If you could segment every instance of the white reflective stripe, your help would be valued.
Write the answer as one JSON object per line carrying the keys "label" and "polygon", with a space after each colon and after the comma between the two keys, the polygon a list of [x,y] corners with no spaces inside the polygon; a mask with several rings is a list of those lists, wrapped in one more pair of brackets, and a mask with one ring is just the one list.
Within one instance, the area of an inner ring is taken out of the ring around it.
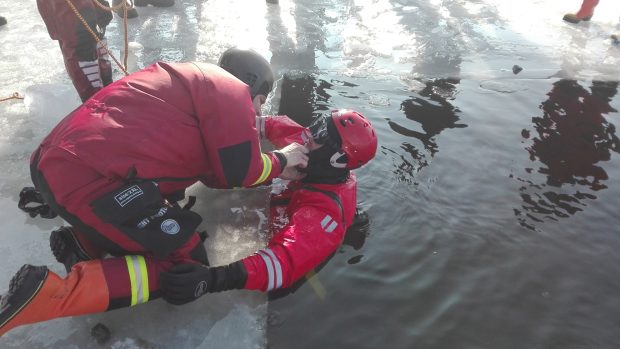
{"label": "white reflective stripe", "polygon": [[96,61],[79,61],[78,63],[80,68],[95,66],[99,67],[98,66],[98,60],[94,60]]}
{"label": "white reflective stripe", "polygon": [[275,288],[277,289],[282,287],[282,268],[278,258],[277,257],[271,249],[267,248],[268,249],[262,250],[270,256],[273,262],[275,269]]}
{"label": "white reflective stripe", "polygon": [[333,232],[335,228],[336,228],[338,224],[334,221],[332,221],[332,223],[326,228],[326,232],[329,233]]}
{"label": "white reflective stripe", "polygon": [[97,65],[94,66],[82,67],[82,70],[85,75],[99,75],[99,66]]}
{"label": "white reflective stripe", "polygon": [[327,215],[326,215],[321,222],[321,227],[324,228],[326,227],[328,223],[332,220],[331,216]]}
{"label": "white reflective stripe", "polygon": [[265,263],[267,268],[268,276],[267,291],[269,291],[273,289],[275,285],[275,283],[274,268],[270,257],[261,250],[262,251],[258,251],[259,254],[263,259]]}
{"label": "white reflective stripe", "polygon": [[100,78],[100,70],[99,65],[97,60],[95,61],[82,61],[78,62],[81,69],[84,74],[88,79],[93,87],[97,88],[102,86]]}
{"label": "white reflective stripe", "polygon": [[93,72],[95,73],[86,74],[84,74],[88,77],[89,81],[98,80],[100,75],[99,74],[98,72]]}

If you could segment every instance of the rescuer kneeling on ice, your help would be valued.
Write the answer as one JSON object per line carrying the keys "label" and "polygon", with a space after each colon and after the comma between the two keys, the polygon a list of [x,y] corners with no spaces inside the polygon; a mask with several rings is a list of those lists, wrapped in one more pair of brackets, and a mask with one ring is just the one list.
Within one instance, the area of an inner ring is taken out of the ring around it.
{"label": "rescuer kneeling on ice", "polygon": [[8,292],[2,298],[0,308],[0,336],[16,326],[62,317],[100,312],[139,304],[160,297],[160,273],[177,264],[208,263],[205,249],[196,230],[202,219],[199,215],[174,203],[184,197],[186,188],[199,181],[212,188],[250,187],[267,183],[274,178],[301,179],[296,167],[306,167],[308,159],[305,146],[295,143],[274,152],[262,153],[255,120],[273,85],[274,77],[268,62],[261,56],[250,50],[230,49],[220,58],[220,66],[196,63],[158,63],[113,83],[98,92],[60,122],[44,140],[31,157],[31,175],[35,188],[22,189],[19,206],[33,217],[39,214],[48,218],[58,214],[71,225],[52,232],[49,243],[57,260],[65,265],[69,275],[63,279],[44,266],[24,265],[11,280]]}

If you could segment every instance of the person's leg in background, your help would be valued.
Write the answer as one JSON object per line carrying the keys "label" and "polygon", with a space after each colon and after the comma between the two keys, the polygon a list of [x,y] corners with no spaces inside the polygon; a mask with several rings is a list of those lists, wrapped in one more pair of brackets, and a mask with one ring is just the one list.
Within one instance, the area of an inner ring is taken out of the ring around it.
{"label": "person's leg in background", "polygon": [[[51,38],[59,42],[66,69],[81,99],[85,101],[104,86],[112,82],[112,73],[111,66],[106,56],[101,55],[97,40],[104,40],[105,28],[112,18],[110,13],[99,8],[90,0],[81,0],[72,2],[78,14],[64,0],[37,0],[38,9],[45,23]],[[84,25],[77,14],[85,20],[89,28]],[[105,6],[107,2],[99,1]]]}
{"label": "person's leg in background", "polygon": [[593,17],[595,7],[598,5],[599,0],[583,0],[582,4],[578,12],[573,14],[573,13],[566,14],[563,18],[563,20],[572,23],[578,23],[581,21],[588,21]]}

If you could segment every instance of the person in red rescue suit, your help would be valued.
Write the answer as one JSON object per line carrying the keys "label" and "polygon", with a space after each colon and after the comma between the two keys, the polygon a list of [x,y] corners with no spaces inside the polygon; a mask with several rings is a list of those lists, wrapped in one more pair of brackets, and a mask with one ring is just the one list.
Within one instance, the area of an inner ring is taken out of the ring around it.
{"label": "person in red rescue suit", "polygon": [[198,181],[212,188],[250,187],[266,183],[279,176],[284,179],[300,179],[297,169],[307,167],[306,146],[295,143],[273,152],[262,153],[255,119],[273,86],[274,78],[268,62],[254,51],[233,48],[224,52],[218,65],[194,63],[157,63],[107,86],[63,119],[42,142],[31,158],[31,177],[45,204],[73,227],[55,230],[50,237],[50,245],[57,260],[65,265],[68,274],[64,279],[43,266],[24,265],[13,278],[0,304],[0,336],[16,326],[60,317],[99,312],[140,304],[159,297],[159,274],[173,265],[183,263],[207,263],[206,251],[196,230],[201,221],[200,215],[173,203],[184,196],[185,189]]}
{"label": "person in red rescue suit", "polygon": [[103,46],[105,42],[104,36],[106,27],[113,17],[112,13],[99,6],[109,7],[109,3],[104,0],[72,0],[70,1],[91,30],[96,34],[100,41],[99,43],[71,7],[66,0],[37,0],[37,7],[51,38],[58,41],[63,57],[67,72],[82,101],[83,102],[107,85],[112,82],[112,70],[107,51]]}
{"label": "person in red rescue suit", "polygon": [[[285,191],[272,197],[272,218],[285,220],[271,224],[273,235],[265,248],[241,260],[225,266],[211,267],[203,264],[187,263],[176,265],[161,275],[161,291],[165,300],[173,304],[183,304],[194,300],[207,293],[236,289],[267,291],[290,287],[303,276],[329,258],[343,242],[345,233],[352,223],[356,214],[356,178],[351,170],[362,166],[374,157],[377,147],[377,138],[369,121],[357,112],[348,110],[334,110],[331,115],[318,118],[309,128],[309,132],[286,117],[269,117],[264,120],[266,136],[276,147],[302,139],[310,149],[308,166],[304,170],[306,177],[301,180],[289,182]],[[285,205],[284,218],[276,214],[281,208]]]}

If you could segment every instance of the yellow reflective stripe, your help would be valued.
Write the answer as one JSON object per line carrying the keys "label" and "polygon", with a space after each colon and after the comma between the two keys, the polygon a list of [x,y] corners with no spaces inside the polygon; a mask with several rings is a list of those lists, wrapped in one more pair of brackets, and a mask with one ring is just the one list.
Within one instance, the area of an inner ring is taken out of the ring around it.
{"label": "yellow reflective stripe", "polygon": [[141,303],[146,303],[149,299],[149,295],[148,272],[145,259],[142,255],[133,255],[131,256],[125,256],[125,260],[127,265],[131,289],[131,306]]}
{"label": "yellow reflective stripe", "polygon": [[314,269],[311,269],[305,276],[306,280],[308,281],[315,292],[319,298],[319,299],[324,300],[326,295],[326,291],[324,287],[318,278]]}
{"label": "yellow reflective stripe", "polygon": [[133,306],[137,304],[137,289],[135,275],[133,264],[132,256],[125,256],[125,258],[128,270],[130,280],[131,290],[131,304],[129,305]]}
{"label": "yellow reflective stripe", "polygon": [[253,183],[251,184],[254,185],[259,184],[265,181],[271,173],[272,167],[272,163],[270,158],[265,154],[261,153],[261,156],[263,164],[263,169],[261,174],[257,180]]}
{"label": "yellow reflective stripe", "polygon": [[148,302],[149,298],[149,290],[148,271],[147,269],[146,262],[143,256],[139,256],[140,269],[142,278],[142,303],[144,303]]}

